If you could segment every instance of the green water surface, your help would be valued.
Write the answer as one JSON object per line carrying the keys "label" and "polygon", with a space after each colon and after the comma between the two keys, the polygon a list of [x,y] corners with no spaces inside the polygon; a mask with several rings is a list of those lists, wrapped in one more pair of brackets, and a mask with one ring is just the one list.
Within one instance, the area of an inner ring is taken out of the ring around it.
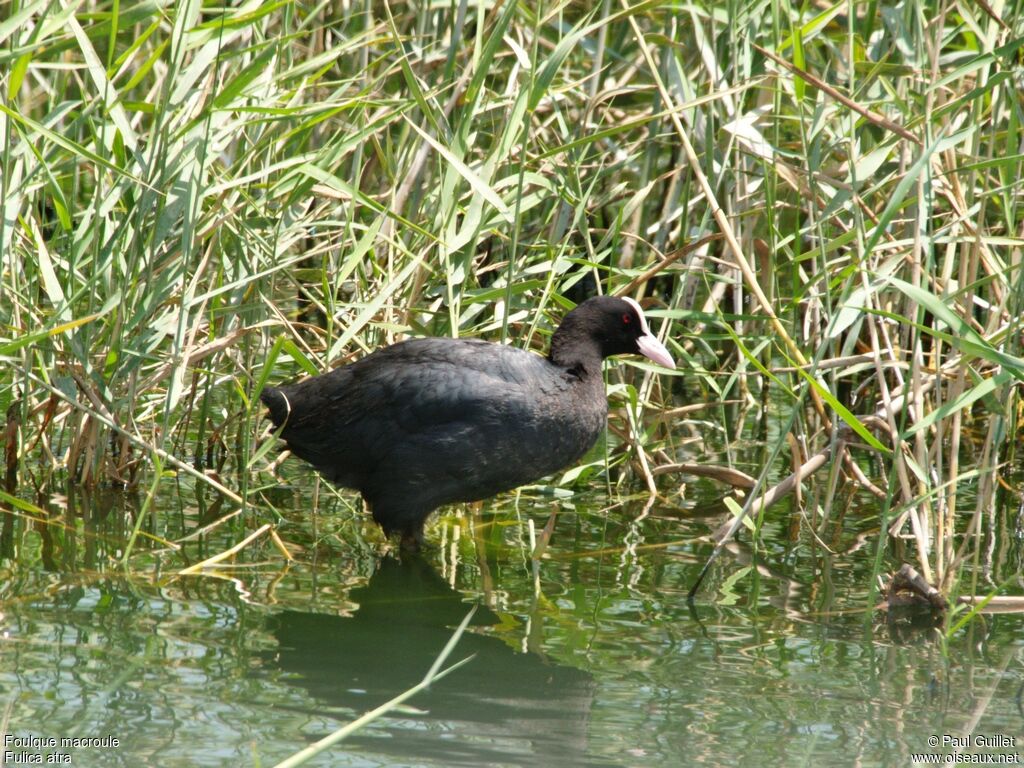
{"label": "green water surface", "polygon": [[[169,479],[139,528],[127,568],[118,564],[142,506],[138,497],[114,492],[43,494],[33,498],[50,516],[45,524],[6,512],[2,529],[0,679],[9,766],[34,758],[76,766],[270,766],[417,683],[472,606],[478,609],[450,660],[472,659],[426,692],[308,764],[320,766],[622,766],[911,765],[915,753],[979,754],[1024,760],[1024,619],[1017,615],[987,615],[945,640],[942,629],[885,620],[868,595],[879,521],[871,509],[847,509],[827,543],[807,536],[782,507],[770,516],[757,552],[746,535],[717,561],[692,607],[685,596],[711,550],[705,536],[724,518],[711,497],[644,508],[643,500],[612,499],[598,491],[562,499],[534,490],[442,514],[427,531],[431,547],[420,556],[397,556],[348,495],[341,497],[298,469],[292,484],[268,484],[261,497],[278,509],[281,519],[268,518],[265,507],[242,513],[173,550],[160,542],[181,539],[224,514],[208,493]],[[184,566],[227,548],[270,520],[296,558],[290,564],[265,535],[231,561],[198,577],[177,574]],[[530,520],[537,535],[556,511],[552,541],[535,566],[529,554]],[[107,739],[90,745],[60,739]],[[56,748],[29,739],[57,739]]]}

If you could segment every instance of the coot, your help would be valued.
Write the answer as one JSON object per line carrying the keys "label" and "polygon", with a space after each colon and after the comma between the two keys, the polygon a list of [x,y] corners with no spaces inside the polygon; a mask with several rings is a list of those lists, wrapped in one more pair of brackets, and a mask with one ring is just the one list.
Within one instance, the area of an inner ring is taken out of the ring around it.
{"label": "coot", "polygon": [[437,338],[407,340],[379,350],[354,363],[292,385],[265,388],[260,397],[291,452],[309,462],[333,483],[360,491],[385,533],[399,532],[403,548],[418,549],[426,518],[440,505],[479,500],[545,477],[575,462],[594,445],[603,429],[608,411],[601,361],[615,354],[638,353],[668,368],[675,368],[671,355],[649,330],[641,307],[633,299],[602,296],[588,299],[567,314],[553,336],[548,357],[482,340]]}

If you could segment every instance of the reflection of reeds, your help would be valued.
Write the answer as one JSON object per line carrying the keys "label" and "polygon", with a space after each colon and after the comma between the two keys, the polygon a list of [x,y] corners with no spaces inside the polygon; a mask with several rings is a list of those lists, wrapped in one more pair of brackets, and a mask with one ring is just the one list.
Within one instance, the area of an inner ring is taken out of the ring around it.
{"label": "reflection of reeds", "polygon": [[475,613],[475,606],[465,616],[420,682],[384,703],[277,764],[275,768],[292,768],[299,766],[399,707],[407,700],[430,687],[432,683],[441,679],[473,659],[473,655],[466,657],[442,669],[448,657],[454,649]]}
{"label": "reflection of reeds", "polygon": [[[142,3],[112,19],[105,5],[88,2],[66,17],[34,8],[3,31],[8,69],[0,128],[0,392],[8,493],[24,478],[63,472],[81,484],[154,488],[153,472],[185,472],[229,499],[232,516],[266,501],[249,486],[275,443],[253,443],[262,419],[254,397],[265,383],[321,371],[407,334],[481,336],[543,350],[546,336],[587,281],[641,298],[684,368],[673,378],[636,362],[609,371],[613,413],[603,453],[557,479],[564,487],[596,481],[625,490],[637,478],[655,495],[690,464],[715,465],[713,483],[755,475],[741,517],[755,522],[784,491],[798,492],[798,533],[824,543],[851,509],[834,506],[835,498],[869,499],[883,517],[873,557],[876,576],[907,558],[945,595],[991,592],[1015,570],[1005,542],[1014,528],[1018,380],[1022,373],[1019,273],[1021,182],[1014,26],[973,5],[923,27],[903,17],[864,14],[848,22],[783,3],[776,16],[730,18],[718,6],[686,15],[654,4],[537,16],[529,4],[362,12],[291,5],[192,17]],[[732,465],[734,443],[753,436],[766,440],[756,471]]]}

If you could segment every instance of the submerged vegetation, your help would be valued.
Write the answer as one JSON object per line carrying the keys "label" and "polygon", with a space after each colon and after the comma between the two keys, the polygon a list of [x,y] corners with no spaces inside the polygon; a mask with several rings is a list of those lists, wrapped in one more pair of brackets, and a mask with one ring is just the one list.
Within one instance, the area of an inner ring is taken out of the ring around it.
{"label": "submerged vegetation", "polygon": [[[190,473],[222,494],[221,515],[243,515],[251,532],[276,519],[261,492],[274,453],[256,396],[264,384],[316,373],[406,335],[477,336],[540,349],[564,312],[594,289],[638,297],[680,366],[673,376],[634,362],[609,373],[613,413],[604,450],[556,480],[566,486],[603,477],[623,491],[649,488],[671,505],[680,482],[698,471],[720,484],[733,515],[715,536],[724,542],[745,524],[757,532],[769,496],[799,490],[794,533],[828,547],[829,531],[866,496],[881,500],[877,537],[860,556],[873,559],[876,578],[906,561],[945,596],[1020,591],[1019,382],[1024,377],[1021,207],[1024,19],[983,3],[747,4],[610,3],[307,3],[89,2],[64,6],[40,1],[12,3],[0,26],[0,405],[6,414],[7,508],[14,515],[41,514],[17,488],[53,489],[60,482],[138,487],[151,496],[166,472]],[[727,445],[741,435],[760,435],[764,459],[748,477],[728,465],[728,449],[710,463],[688,436],[711,430]]]}

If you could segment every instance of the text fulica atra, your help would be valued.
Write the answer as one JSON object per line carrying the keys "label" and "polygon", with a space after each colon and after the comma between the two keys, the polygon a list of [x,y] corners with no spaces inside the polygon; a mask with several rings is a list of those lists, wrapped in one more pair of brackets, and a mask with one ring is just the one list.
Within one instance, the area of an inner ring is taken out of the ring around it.
{"label": "text fulica atra", "polygon": [[601,361],[614,354],[639,353],[666,367],[675,368],[671,355],[649,330],[641,308],[633,299],[602,296],[589,299],[567,314],[553,335],[547,358],[513,347],[478,340],[425,338],[404,341],[379,350],[354,363],[292,385],[265,388],[260,397],[292,453],[308,461],[336,485],[359,490],[386,534],[401,533],[403,547],[415,549],[422,540],[424,522],[433,510],[444,504],[479,500],[545,477],[575,462],[593,446],[603,430],[608,410]]}

